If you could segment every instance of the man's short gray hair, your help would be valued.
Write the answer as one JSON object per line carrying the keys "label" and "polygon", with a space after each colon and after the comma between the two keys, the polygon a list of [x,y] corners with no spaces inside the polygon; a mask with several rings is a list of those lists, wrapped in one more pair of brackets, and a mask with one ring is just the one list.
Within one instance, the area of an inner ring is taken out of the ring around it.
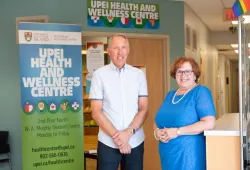
{"label": "man's short gray hair", "polygon": [[115,34],[109,37],[108,40],[108,47],[111,47],[112,43],[112,39],[115,37],[123,37],[127,42],[129,47],[129,41],[126,35],[127,34],[122,33],[118,33],[116,34]]}

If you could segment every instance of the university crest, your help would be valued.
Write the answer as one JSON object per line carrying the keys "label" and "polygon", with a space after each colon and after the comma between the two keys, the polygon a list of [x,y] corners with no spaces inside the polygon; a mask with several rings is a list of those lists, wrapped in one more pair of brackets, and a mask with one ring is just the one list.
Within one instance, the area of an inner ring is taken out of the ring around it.
{"label": "university crest", "polygon": [[28,43],[29,42],[32,40],[32,32],[26,32],[24,33],[25,39]]}

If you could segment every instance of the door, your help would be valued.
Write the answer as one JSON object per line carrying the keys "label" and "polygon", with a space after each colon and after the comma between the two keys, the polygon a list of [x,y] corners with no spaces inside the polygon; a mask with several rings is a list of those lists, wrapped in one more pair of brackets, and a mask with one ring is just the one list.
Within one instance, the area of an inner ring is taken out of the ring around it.
{"label": "door", "polygon": [[216,66],[215,74],[217,77],[215,79],[215,100],[216,114],[216,118],[219,118],[222,114],[221,110],[222,106],[221,101],[222,97],[221,95],[222,89],[221,82],[221,78],[219,74],[219,67],[220,69],[219,65],[218,56],[216,56],[215,66]]}
{"label": "door", "polygon": [[[231,107],[230,104],[230,100],[229,102],[230,95],[229,84],[225,83],[225,100],[226,98],[225,103],[225,113],[232,113],[231,109],[229,108]],[[230,74],[229,75],[229,70],[230,68],[226,65],[228,64],[224,63],[224,67],[225,71],[224,70],[225,74],[225,81],[229,78]]]}
{"label": "door", "polygon": [[158,141],[155,140],[153,134],[153,125],[155,114],[163,101],[164,97],[164,87],[163,82],[164,84],[163,71],[163,55],[164,57],[163,50],[163,40],[153,39],[147,39],[129,38],[130,48],[130,54],[127,60],[128,64],[140,66],[146,66],[146,74],[148,87],[149,103],[149,108],[148,117],[144,125],[145,138],[144,153],[144,170],[161,170],[159,155],[158,154]]}
{"label": "door", "polygon": [[201,75],[199,79],[199,84],[204,85],[206,85],[205,79],[206,69],[206,61],[205,54],[203,49],[200,49],[200,54],[201,58],[200,59],[200,63]]}

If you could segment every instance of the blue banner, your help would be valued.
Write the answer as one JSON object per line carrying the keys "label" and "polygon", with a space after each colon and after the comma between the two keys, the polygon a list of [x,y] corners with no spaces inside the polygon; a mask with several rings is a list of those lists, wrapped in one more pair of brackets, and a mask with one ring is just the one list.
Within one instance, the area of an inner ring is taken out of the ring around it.
{"label": "blue banner", "polygon": [[83,124],[82,75],[82,57],[81,52],[82,48],[81,41],[81,26],[77,25],[55,24],[27,23],[19,23],[19,30],[20,58],[20,67],[21,103],[22,125],[22,146],[23,170],[60,170],[83,169]]}

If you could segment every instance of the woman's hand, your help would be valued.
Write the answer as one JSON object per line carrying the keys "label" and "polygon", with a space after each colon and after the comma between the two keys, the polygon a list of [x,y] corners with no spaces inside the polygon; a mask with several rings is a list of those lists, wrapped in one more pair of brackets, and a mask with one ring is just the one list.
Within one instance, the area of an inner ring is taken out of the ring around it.
{"label": "woman's hand", "polygon": [[176,138],[177,136],[178,138],[177,131],[179,129],[175,128],[164,128],[163,130],[165,135],[164,139],[165,143],[172,139]]}
{"label": "woman's hand", "polygon": [[161,140],[161,139],[165,134],[164,129],[160,129],[158,128],[153,131],[155,131],[154,134],[155,132],[155,137],[157,140]]}
{"label": "woman's hand", "polygon": [[166,143],[169,141],[165,139],[167,139],[167,136],[165,132],[165,129],[158,129],[158,127],[155,131],[155,137],[156,139],[161,141],[161,142]]}

